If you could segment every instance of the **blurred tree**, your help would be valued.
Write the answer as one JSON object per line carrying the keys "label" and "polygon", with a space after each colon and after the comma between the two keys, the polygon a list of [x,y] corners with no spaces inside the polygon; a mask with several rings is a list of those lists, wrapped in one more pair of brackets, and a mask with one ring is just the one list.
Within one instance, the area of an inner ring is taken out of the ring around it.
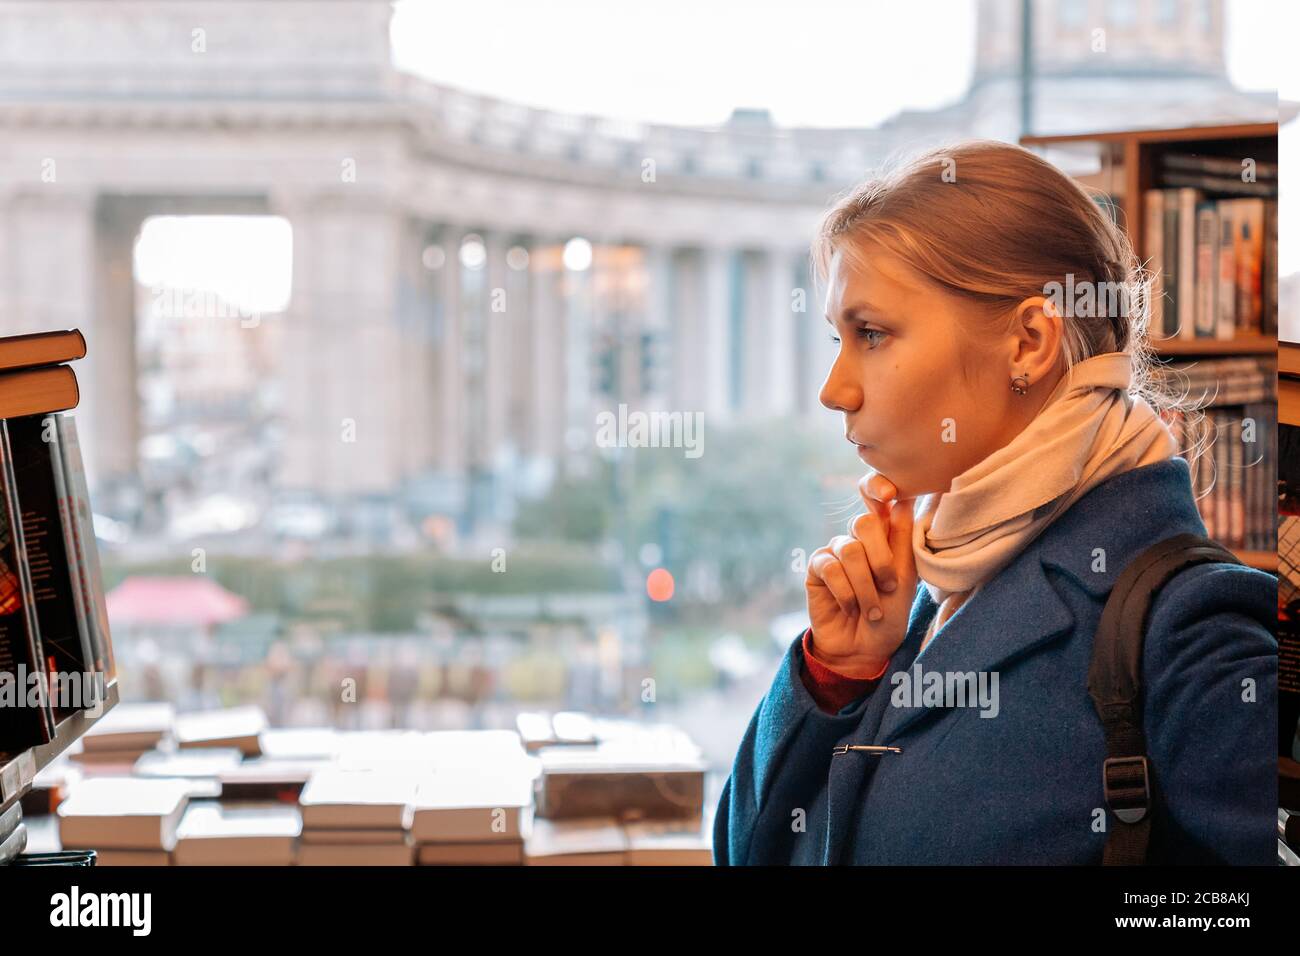
{"label": "blurred tree", "polygon": [[[703,561],[715,565],[723,601],[742,601],[760,589],[802,587],[803,576],[792,569],[794,549],[802,549],[805,555],[826,543],[831,534],[841,533],[850,515],[860,510],[851,478],[858,468],[824,433],[786,422],[708,431],[702,456],[692,459],[673,449],[636,449],[633,463],[632,519],[639,543],[654,542],[661,548],[664,564],[680,584],[688,580],[691,564]],[[823,485],[824,474],[844,479],[832,482],[831,489]]]}
{"label": "blurred tree", "polygon": [[612,526],[614,505],[614,481],[612,464],[601,457],[593,457],[588,474],[583,476],[561,475],[544,497],[536,501],[521,503],[513,530],[520,539],[539,541],[572,541],[596,544],[606,539]]}

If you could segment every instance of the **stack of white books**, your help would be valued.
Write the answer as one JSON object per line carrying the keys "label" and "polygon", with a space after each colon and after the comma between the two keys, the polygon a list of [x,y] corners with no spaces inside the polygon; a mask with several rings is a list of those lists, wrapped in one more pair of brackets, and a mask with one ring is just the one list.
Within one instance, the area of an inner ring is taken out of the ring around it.
{"label": "stack of white books", "polygon": [[69,752],[69,758],[75,762],[88,774],[126,775],[140,757],[149,750],[174,748],[173,730],[175,719],[174,709],[170,703],[147,702],[143,703],[120,703],[91,726]]}
{"label": "stack of white books", "polygon": [[415,797],[412,834],[417,846],[418,862],[422,865],[522,865],[524,841],[530,830],[533,816],[532,793],[533,773],[521,761],[513,764],[436,772],[421,782]]}
{"label": "stack of white books", "polygon": [[299,797],[302,827],[298,856],[298,865],[369,865],[408,866],[414,864],[414,846],[411,836],[413,806],[419,779],[413,774],[381,771],[327,769],[313,774]]}
{"label": "stack of white books", "polygon": [[81,781],[57,810],[60,844],[65,849],[92,849],[98,852],[97,865],[169,865],[178,826],[190,799],[191,782],[174,778],[91,777]]}
{"label": "stack of white books", "polygon": [[182,714],[176,718],[175,731],[178,746],[183,749],[200,748],[236,748],[245,756],[257,756],[261,754],[260,736],[267,728],[267,718],[261,708],[256,706],[243,706],[217,710]]}
{"label": "stack of white books", "polygon": [[296,843],[302,828],[298,807],[279,803],[253,804],[230,806],[210,801],[198,801],[189,805],[177,829],[173,858],[174,865],[242,865],[287,866],[295,862]]}

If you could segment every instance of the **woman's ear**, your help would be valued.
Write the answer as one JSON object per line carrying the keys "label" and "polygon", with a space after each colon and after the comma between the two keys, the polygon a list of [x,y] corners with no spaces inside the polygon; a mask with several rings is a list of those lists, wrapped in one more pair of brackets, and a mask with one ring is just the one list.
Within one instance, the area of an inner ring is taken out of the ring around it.
{"label": "woman's ear", "polygon": [[1009,376],[1024,375],[1032,385],[1053,377],[1060,360],[1063,341],[1063,319],[1059,308],[1051,298],[1040,296],[1025,298],[1017,307],[1011,331],[1012,347]]}

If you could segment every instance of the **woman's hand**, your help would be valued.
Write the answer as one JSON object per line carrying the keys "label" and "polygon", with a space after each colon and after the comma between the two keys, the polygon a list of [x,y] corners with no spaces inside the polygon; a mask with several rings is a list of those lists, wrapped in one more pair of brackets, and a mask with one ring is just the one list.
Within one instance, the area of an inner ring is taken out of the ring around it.
{"label": "woman's hand", "polygon": [[839,673],[855,678],[876,677],[904,640],[918,581],[912,546],[914,497],[896,502],[897,488],[877,472],[859,481],[859,489],[869,511],[850,520],[849,534],[838,536],[812,554],[805,583],[812,630],[812,644],[817,659]]}

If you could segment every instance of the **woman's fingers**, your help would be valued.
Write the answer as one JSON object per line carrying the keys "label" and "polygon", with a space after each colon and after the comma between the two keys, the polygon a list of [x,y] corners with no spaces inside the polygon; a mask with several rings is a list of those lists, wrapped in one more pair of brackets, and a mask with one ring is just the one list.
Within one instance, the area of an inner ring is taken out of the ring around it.
{"label": "woman's fingers", "polygon": [[869,620],[877,620],[883,615],[870,561],[862,542],[848,535],[841,535],[832,539],[828,546],[839,560],[853,588],[859,613],[866,614]]}
{"label": "woman's fingers", "polygon": [[858,614],[856,595],[845,570],[836,556],[828,547],[823,547],[814,552],[809,562],[808,583],[814,585],[819,581],[825,585],[846,616],[853,617]]}
{"label": "woman's fingers", "polygon": [[[895,572],[895,580],[911,580],[916,576],[915,561],[912,539],[916,498],[898,499],[899,490],[891,481],[878,472],[872,472],[859,480],[859,491],[872,516],[879,518],[888,544],[891,559],[888,566]],[[858,535],[858,526],[855,519],[853,534]],[[864,524],[862,529],[869,532],[869,527]]]}
{"label": "woman's fingers", "polygon": [[883,519],[887,519],[889,515],[889,502],[893,501],[898,495],[898,488],[880,473],[874,471],[860,479],[858,485],[861,497],[871,513],[876,515]]}
{"label": "woman's fingers", "polygon": [[892,553],[901,559],[894,566],[905,580],[913,580],[916,576],[915,557],[913,545],[914,511],[917,499],[913,497],[895,502],[890,515],[889,524],[889,540]]}
{"label": "woman's fingers", "polygon": [[893,554],[893,545],[890,540],[888,519],[882,519],[874,514],[861,514],[852,519],[849,524],[849,534],[860,543],[863,548],[876,584],[882,592],[891,593],[897,586],[898,574],[894,567]]}

